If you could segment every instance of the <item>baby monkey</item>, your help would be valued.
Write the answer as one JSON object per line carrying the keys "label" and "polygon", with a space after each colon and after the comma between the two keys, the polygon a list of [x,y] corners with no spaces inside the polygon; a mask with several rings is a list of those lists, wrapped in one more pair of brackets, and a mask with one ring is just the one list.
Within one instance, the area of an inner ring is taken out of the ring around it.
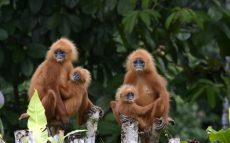
{"label": "baby monkey", "polygon": [[126,85],[123,85],[118,89],[116,94],[115,101],[111,101],[110,104],[115,118],[119,124],[121,124],[120,117],[121,115],[125,115],[134,119],[138,121],[139,125],[140,128],[142,129],[146,127],[146,123],[145,120],[143,120],[142,116],[146,114],[148,112],[150,112],[153,107],[154,103],[150,104],[146,106],[140,106],[136,104],[136,101],[139,97],[137,91],[134,86],[125,84]]}

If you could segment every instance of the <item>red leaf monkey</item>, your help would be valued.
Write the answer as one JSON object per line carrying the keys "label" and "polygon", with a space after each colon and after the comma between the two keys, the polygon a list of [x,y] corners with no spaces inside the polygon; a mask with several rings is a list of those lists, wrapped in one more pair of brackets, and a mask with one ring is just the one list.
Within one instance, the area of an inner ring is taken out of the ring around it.
{"label": "red leaf monkey", "polygon": [[39,65],[32,77],[28,93],[29,99],[33,96],[34,89],[38,89],[39,96],[45,109],[45,111],[48,123],[49,123],[55,120],[55,121],[60,119],[62,123],[67,123],[68,121],[68,117],[66,109],[61,97],[60,91],[60,87],[64,87],[66,85],[69,78],[69,75],[73,68],[72,62],[76,60],[78,57],[78,53],[76,48],[74,44],[69,40],[65,38],[61,38],[51,45],[50,49],[47,53],[45,61]]}
{"label": "red leaf monkey", "polygon": [[143,115],[150,111],[153,107],[153,103],[143,107],[138,105],[135,103],[138,98],[140,98],[134,86],[130,85],[123,85],[117,90],[116,97],[116,101],[111,101],[110,104],[115,118],[119,124],[121,124],[120,119],[120,115],[122,114],[135,119],[139,122],[139,126],[140,128],[144,128],[146,127],[146,123],[142,118]]}
{"label": "red leaf monkey", "polygon": [[72,70],[69,76],[69,81],[67,82],[67,86],[61,90],[62,95],[64,104],[68,113],[69,117],[78,113],[78,122],[80,125],[86,122],[87,118],[86,113],[93,105],[91,101],[89,100],[87,90],[91,81],[91,76],[89,71],[83,68],[79,67],[77,67]]}
{"label": "red leaf monkey", "polygon": [[141,106],[145,106],[154,103],[154,105],[151,112],[145,115],[144,116],[143,118],[149,127],[151,127],[152,123],[161,117],[166,124],[168,123],[169,105],[169,101],[170,99],[169,94],[166,88],[166,82],[164,78],[160,75],[158,73],[155,67],[155,65],[153,57],[146,50],[142,49],[137,49],[129,55],[127,62],[127,72],[125,76],[124,83],[125,84],[129,84],[135,86],[139,95],[139,98],[135,100],[135,103]]}

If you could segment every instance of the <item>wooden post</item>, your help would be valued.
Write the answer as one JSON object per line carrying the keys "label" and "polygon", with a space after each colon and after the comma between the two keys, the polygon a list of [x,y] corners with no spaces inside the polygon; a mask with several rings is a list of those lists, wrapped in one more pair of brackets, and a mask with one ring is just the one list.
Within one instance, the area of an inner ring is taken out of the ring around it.
{"label": "wooden post", "polygon": [[180,143],[180,138],[171,138],[169,141],[169,143]]}
{"label": "wooden post", "polygon": [[138,122],[135,120],[124,115],[121,115],[120,119],[122,124],[121,137],[121,143],[138,143]]}
{"label": "wooden post", "polygon": [[31,143],[35,143],[34,139],[32,135],[32,132],[31,132],[27,130],[18,130],[14,132],[15,139],[15,143],[24,143],[26,142]]}
{"label": "wooden post", "polygon": [[101,108],[97,106],[92,106],[90,110],[88,112],[88,118],[86,123],[87,133],[86,131],[86,136],[83,135],[78,133],[72,135],[68,137],[68,142],[71,143],[95,143],[96,135],[96,133],[98,125],[99,118],[103,116],[104,113],[103,112]]}
{"label": "wooden post", "polygon": [[90,115],[86,123],[87,133],[86,131],[87,139],[87,143],[95,143],[96,135],[97,128],[98,126],[98,122],[100,117],[104,115],[101,114],[104,114],[101,108],[97,107],[98,106],[93,106],[91,109],[92,114],[91,112]]}
{"label": "wooden post", "polygon": [[147,142],[155,143],[159,143],[160,133],[161,131],[165,126],[166,125],[161,118],[157,120],[157,121],[153,123],[152,127],[150,127],[150,130],[145,132],[141,133],[139,137],[138,130],[138,121],[137,121],[132,118],[128,117],[124,115],[121,115],[120,119],[122,124],[121,137],[121,143],[139,143],[149,141]]}

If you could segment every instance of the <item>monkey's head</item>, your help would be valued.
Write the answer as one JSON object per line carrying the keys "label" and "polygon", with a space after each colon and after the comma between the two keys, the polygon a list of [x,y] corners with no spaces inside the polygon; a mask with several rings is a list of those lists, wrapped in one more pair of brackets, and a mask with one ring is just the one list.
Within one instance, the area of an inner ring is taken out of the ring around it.
{"label": "monkey's head", "polygon": [[137,92],[134,86],[130,85],[122,85],[117,91],[116,96],[116,100],[120,100],[129,102],[133,102],[137,97]]}
{"label": "monkey's head", "polygon": [[155,70],[155,66],[153,58],[150,53],[143,49],[138,49],[136,50],[130,54],[127,61],[127,66],[126,64],[127,71],[143,72],[144,71],[151,71]]}
{"label": "monkey's head", "polygon": [[87,89],[89,85],[90,85],[91,81],[91,75],[89,71],[88,70],[81,67],[77,67],[73,69],[70,75],[70,79],[74,82],[80,84],[84,84]]}
{"label": "monkey's head", "polygon": [[62,38],[58,40],[54,43],[52,45],[50,48],[50,49],[47,54],[47,59],[52,60],[54,60],[59,63],[62,63],[66,61],[70,61],[72,62],[76,60],[77,60],[78,56],[78,52],[73,42],[72,42],[66,38]]}

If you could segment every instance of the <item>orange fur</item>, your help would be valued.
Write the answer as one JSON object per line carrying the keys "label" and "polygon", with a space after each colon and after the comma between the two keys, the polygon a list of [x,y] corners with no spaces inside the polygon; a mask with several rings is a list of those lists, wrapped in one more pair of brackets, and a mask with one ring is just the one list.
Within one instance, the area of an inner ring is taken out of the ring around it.
{"label": "orange fur", "polygon": [[[78,113],[78,122],[80,125],[86,122],[86,118],[85,114],[88,109],[93,105],[91,101],[89,100],[87,90],[91,82],[91,76],[89,71],[83,68],[79,67],[72,69],[66,88],[62,88],[61,93],[66,109],[68,113],[69,117]],[[71,80],[71,76],[76,72],[80,74],[80,80],[77,81]]]}
{"label": "orange fur", "polygon": [[[164,78],[160,75],[158,73],[155,67],[155,65],[153,57],[146,50],[142,49],[137,49],[129,55],[127,62],[127,72],[125,76],[124,83],[125,84],[129,84],[135,86],[139,95],[139,98],[135,100],[136,104],[141,106],[145,106],[154,103],[154,105],[151,111],[146,114],[142,117],[144,121],[147,125],[149,127],[151,127],[156,118],[160,118],[162,117],[165,123],[168,123],[169,105],[169,98],[170,100],[169,94],[166,88],[166,82]],[[134,65],[134,61],[137,59],[141,59],[144,61],[145,65],[142,71],[136,71]]]}
{"label": "orange fur", "polygon": [[[146,106],[140,106],[135,103],[140,97],[139,97],[135,88],[131,85],[122,85],[117,91],[115,99],[117,101],[111,101],[110,104],[115,118],[120,125],[120,115],[122,114],[135,119],[139,122],[139,126],[140,128],[144,128],[146,127],[146,123],[145,122],[141,117],[148,112],[153,108],[153,104],[150,104]],[[134,95],[134,99],[130,101],[127,100],[127,94],[129,93],[133,93]]]}
{"label": "orange fur", "polygon": [[[33,96],[34,89],[38,89],[39,96],[46,111],[46,115],[48,123],[49,123],[55,120],[61,120],[62,123],[67,123],[68,121],[68,115],[60,94],[60,88],[65,85],[68,80],[68,76],[73,68],[72,62],[76,60],[78,57],[78,53],[76,48],[72,42],[65,38],[61,38],[54,43],[52,45],[47,53],[47,55],[45,61],[39,65],[32,77],[28,93],[29,99]],[[61,50],[65,52],[66,56],[62,62],[57,62],[55,58],[54,53],[56,50]]]}

